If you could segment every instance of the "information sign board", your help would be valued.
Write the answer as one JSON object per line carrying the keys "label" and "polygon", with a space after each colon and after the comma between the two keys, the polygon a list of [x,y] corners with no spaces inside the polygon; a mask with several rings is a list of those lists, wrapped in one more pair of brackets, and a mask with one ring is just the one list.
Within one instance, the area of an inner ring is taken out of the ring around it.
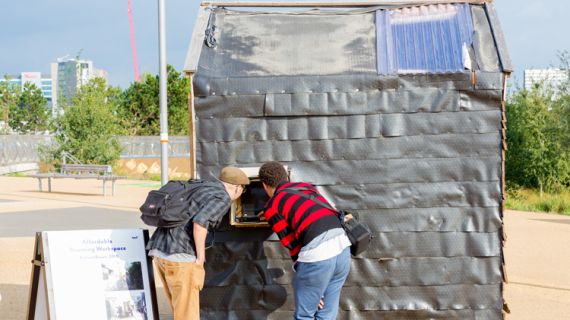
{"label": "information sign board", "polygon": [[105,319],[110,320],[119,319],[123,320],[136,319],[158,319],[155,288],[151,261],[146,254],[145,247],[148,237],[148,231],[140,229],[47,231],[36,234],[36,246],[34,254],[34,265],[32,273],[28,319]]}

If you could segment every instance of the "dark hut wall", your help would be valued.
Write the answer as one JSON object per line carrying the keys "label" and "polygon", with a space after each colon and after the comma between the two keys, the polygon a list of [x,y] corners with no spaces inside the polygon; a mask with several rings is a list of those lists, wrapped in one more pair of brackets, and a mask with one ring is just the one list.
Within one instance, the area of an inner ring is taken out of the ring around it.
{"label": "dark hut wall", "polygon": [[[501,107],[503,76],[497,72],[477,72],[474,84],[471,73],[390,77],[376,76],[374,56],[370,66],[362,63],[368,56],[358,60],[358,67],[346,62],[341,75],[326,75],[318,65],[307,67],[314,75],[264,74],[264,68],[256,68],[253,52],[264,48],[255,31],[264,21],[249,22],[248,17],[218,11],[213,20],[218,30],[217,47],[203,49],[194,83],[198,172],[201,177],[213,177],[223,165],[258,166],[269,160],[281,161],[292,169],[292,179],[312,182],[339,207],[354,209],[376,234],[370,249],[363,255],[352,260],[351,273],[342,293],[340,319],[461,318],[500,319],[502,304],[502,257],[500,200],[501,196]],[[248,241],[256,231],[242,229],[209,251],[208,281],[202,297],[203,315],[209,319],[290,319],[293,310],[291,261],[277,242]],[[370,33],[350,33],[350,37],[375,37],[366,25],[374,23],[371,13],[349,16],[356,29]],[[236,43],[233,38],[247,39],[258,46],[250,49],[239,47],[238,60],[232,52]],[[285,70],[294,60],[275,61],[277,70]],[[272,20],[291,24],[290,16],[279,15]],[[328,18],[329,28],[348,23]],[[370,40],[347,39],[345,34],[339,41],[366,43]],[[318,21],[315,28],[323,31],[325,19]]]}

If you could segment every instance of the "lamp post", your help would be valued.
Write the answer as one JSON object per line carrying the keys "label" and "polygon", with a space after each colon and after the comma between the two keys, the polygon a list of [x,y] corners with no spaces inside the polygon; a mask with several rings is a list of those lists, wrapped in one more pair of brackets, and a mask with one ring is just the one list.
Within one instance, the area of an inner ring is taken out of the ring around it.
{"label": "lamp post", "polygon": [[165,19],[165,9],[164,0],[158,0],[159,20],[158,19],[159,29],[159,75],[160,127],[161,159],[161,185],[165,185],[168,180],[168,122],[167,99],[167,78],[166,55]]}

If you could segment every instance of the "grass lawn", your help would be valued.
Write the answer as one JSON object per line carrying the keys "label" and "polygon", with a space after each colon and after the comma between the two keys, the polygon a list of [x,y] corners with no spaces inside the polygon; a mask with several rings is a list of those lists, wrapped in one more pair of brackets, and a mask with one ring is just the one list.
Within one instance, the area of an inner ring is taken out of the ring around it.
{"label": "grass lawn", "polygon": [[570,215],[570,190],[566,190],[555,194],[543,193],[542,198],[538,190],[520,188],[522,189],[511,190],[507,192],[506,204],[506,208],[516,210],[538,212],[549,212]]}

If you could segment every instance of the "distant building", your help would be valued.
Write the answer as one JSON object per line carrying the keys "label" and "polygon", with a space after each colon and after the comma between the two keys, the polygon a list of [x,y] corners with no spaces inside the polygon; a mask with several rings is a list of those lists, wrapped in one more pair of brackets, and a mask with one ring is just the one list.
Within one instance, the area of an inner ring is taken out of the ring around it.
{"label": "distant building", "polygon": [[524,71],[524,88],[529,91],[534,85],[539,84],[546,88],[552,88],[555,92],[561,85],[569,80],[569,70],[561,69],[550,68],[548,69],[528,69]]}
{"label": "distant building", "polygon": [[55,76],[53,80],[56,85],[58,94],[54,101],[56,101],[55,105],[60,106],[62,101],[58,99],[62,99],[65,101],[71,101],[79,88],[90,80],[97,77],[107,78],[107,72],[99,69],[95,69],[91,60],[81,60],[73,58],[60,58],[56,63],[52,63],[51,68],[52,72]]}
{"label": "distant building", "polygon": [[[8,75],[8,81],[12,84],[23,88],[25,83],[31,83],[35,85],[42,91],[42,95],[47,99],[48,104],[48,108],[53,112],[54,101],[55,93],[54,81],[50,75],[42,75],[41,72],[23,72],[18,75]],[[6,81],[5,78],[1,78],[0,81]]]}
{"label": "distant building", "polygon": [[[62,104],[60,99],[64,99],[64,101],[71,101],[79,88],[90,80],[97,77],[107,78],[107,73],[105,70],[95,69],[92,61],[62,58],[56,62],[51,64],[50,70],[51,74],[43,74],[40,72],[23,72],[18,75],[8,75],[8,81],[13,84],[22,88],[25,83],[32,83],[42,90],[42,95],[48,100],[48,107],[52,114],[54,116],[62,113]],[[3,76],[0,81],[6,81]]]}

